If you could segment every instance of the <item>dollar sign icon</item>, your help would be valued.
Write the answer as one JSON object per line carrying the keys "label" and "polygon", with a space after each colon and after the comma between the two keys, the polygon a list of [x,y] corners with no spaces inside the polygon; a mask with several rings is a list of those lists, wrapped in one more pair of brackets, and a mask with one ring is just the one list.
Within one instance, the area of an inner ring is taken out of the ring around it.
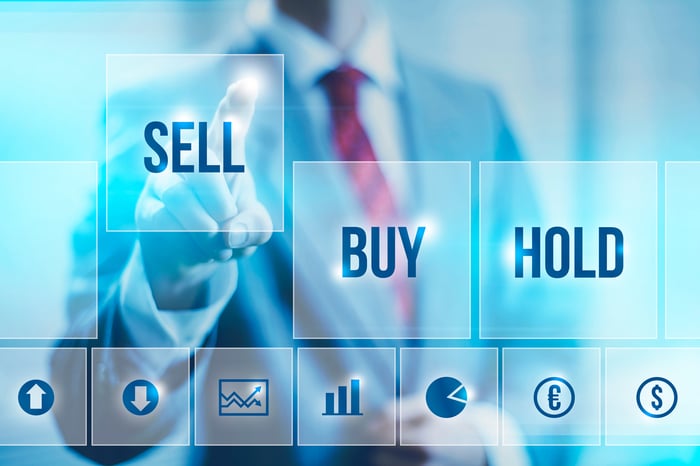
{"label": "dollar sign icon", "polygon": [[655,400],[651,402],[652,407],[657,411],[663,406],[663,402],[661,398],[660,398],[658,394],[663,392],[662,388],[657,384],[651,389],[651,394],[654,399]]}
{"label": "dollar sign icon", "polygon": [[672,382],[666,378],[657,376],[648,378],[641,383],[637,389],[636,398],[637,406],[643,414],[649,417],[658,419],[669,415],[677,406],[679,394]]}

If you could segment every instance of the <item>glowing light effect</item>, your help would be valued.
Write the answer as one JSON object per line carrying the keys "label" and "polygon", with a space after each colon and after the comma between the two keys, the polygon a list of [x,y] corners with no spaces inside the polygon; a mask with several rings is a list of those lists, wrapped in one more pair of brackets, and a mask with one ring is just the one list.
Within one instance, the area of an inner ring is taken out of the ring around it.
{"label": "glowing light effect", "polygon": [[429,216],[423,216],[415,219],[414,223],[416,227],[420,226],[424,226],[425,230],[423,238],[423,241],[427,241],[434,242],[439,239],[440,233],[441,233],[440,222],[434,218]]}

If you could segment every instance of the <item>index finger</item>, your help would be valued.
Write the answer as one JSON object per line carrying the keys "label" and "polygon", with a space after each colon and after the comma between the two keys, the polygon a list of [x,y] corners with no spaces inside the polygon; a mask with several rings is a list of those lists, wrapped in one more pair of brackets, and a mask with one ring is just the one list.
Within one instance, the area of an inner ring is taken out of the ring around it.
{"label": "index finger", "polygon": [[[207,137],[212,151],[219,159],[223,160],[224,150],[230,150],[232,164],[245,165],[244,141],[253,115],[258,92],[257,82],[250,78],[234,82],[227,89],[226,94],[220,102],[210,125]],[[226,176],[229,183],[235,173],[227,173]],[[228,125],[229,132],[225,130]],[[225,140],[230,136],[230,140]]]}

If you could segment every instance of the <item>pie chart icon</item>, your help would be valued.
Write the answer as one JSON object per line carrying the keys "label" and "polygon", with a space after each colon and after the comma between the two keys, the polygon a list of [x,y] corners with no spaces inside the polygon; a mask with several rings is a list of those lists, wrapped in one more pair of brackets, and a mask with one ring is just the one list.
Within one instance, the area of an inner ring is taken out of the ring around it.
{"label": "pie chart icon", "polygon": [[426,392],[426,403],[430,411],[435,415],[442,418],[451,418],[456,416],[462,412],[466,406],[468,398],[467,390],[461,381],[451,377],[440,377],[432,382],[429,386]]}

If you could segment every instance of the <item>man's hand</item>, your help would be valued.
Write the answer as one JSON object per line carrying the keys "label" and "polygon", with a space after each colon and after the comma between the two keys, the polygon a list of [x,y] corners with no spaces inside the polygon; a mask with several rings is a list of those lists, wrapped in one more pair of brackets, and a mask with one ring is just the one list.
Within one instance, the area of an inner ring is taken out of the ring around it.
{"label": "man's hand", "polygon": [[[257,200],[253,179],[246,165],[244,173],[174,173],[169,169],[162,173],[150,175],[138,201],[135,214],[137,228],[142,232],[139,238],[144,266],[157,306],[162,309],[189,309],[199,307],[206,292],[206,283],[222,263],[249,253],[269,239],[272,228],[268,212]],[[230,85],[211,122],[207,136],[209,160],[222,160],[223,152],[222,129],[224,120],[231,122],[232,138],[232,163],[245,166],[245,138],[253,115],[258,85],[252,80],[241,80]],[[183,153],[182,164],[197,165],[197,152],[191,151]]]}

